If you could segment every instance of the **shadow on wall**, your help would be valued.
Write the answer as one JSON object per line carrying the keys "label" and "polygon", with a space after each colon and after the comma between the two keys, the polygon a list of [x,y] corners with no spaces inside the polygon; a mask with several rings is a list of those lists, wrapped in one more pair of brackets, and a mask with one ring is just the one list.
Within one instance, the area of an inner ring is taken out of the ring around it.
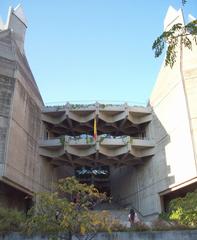
{"label": "shadow on wall", "polygon": [[171,142],[170,137],[164,128],[154,112],[152,112],[153,118],[152,122],[147,125],[146,132],[146,137],[150,139],[155,141],[155,153],[153,156],[140,159],[139,164],[127,166],[124,166],[120,168],[115,168],[110,171],[112,172],[111,179],[111,189],[113,200],[120,206],[126,208],[134,207],[142,216],[157,215],[162,211],[162,205],[160,201],[159,193],[169,188],[169,186],[175,182],[175,179],[173,175],[171,175],[171,168],[168,164],[166,158],[166,146]]}
{"label": "shadow on wall", "polygon": [[0,182],[0,200],[1,198],[0,207],[1,207],[17,209],[25,212],[26,213],[31,208],[33,203],[32,196],[28,194],[10,186],[2,182]]}

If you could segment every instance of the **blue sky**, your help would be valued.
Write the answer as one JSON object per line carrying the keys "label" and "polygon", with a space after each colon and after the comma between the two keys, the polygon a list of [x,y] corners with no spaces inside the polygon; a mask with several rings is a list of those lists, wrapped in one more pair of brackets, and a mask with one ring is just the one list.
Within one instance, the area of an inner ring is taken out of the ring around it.
{"label": "blue sky", "polygon": [[[20,1],[12,0],[0,0],[0,14],[5,22],[9,5],[16,7],[19,2],[23,6],[28,22],[28,27],[26,36],[25,49],[28,60],[37,83],[45,103],[53,102],[76,101],[85,102],[91,100],[101,100],[105,102],[128,102],[132,104],[141,104],[147,101],[156,80],[163,59],[155,59],[151,47],[154,40],[162,31],[163,27],[163,20],[169,5],[179,9],[181,0],[79,0],[59,0],[53,1],[24,0]],[[197,18],[197,0],[189,0],[184,9],[186,16],[189,12]]]}

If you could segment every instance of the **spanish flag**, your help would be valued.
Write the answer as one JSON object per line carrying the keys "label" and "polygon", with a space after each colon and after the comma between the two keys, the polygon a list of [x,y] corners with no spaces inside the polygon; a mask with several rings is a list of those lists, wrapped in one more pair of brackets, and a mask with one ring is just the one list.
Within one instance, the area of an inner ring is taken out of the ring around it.
{"label": "spanish flag", "polygon": [[96,142],[97,138],[97,127],[96,118],[94,118],[94,139]]}

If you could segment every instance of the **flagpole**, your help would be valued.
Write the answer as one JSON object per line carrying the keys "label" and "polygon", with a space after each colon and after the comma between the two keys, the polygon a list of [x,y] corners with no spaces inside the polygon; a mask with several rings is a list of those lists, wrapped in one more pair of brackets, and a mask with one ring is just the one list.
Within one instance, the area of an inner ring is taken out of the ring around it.
{"label": "flagpole", "polygon": [[94,139],[96,142],[97,138],[97,125],[96,116],[94,119]]}

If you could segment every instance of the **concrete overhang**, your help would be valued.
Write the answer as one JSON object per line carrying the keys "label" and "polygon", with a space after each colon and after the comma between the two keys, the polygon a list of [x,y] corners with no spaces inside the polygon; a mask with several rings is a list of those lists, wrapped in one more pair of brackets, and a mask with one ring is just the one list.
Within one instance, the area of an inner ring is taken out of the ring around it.
{"label": "concrete overhang", "polygon": [[[132,107],[125,105],[118,106],[116,105],[104,106],[96,104],[90,106],[78,105],[72,108],[68,105],[60,106],[44,107],[42,113],[42,120],[46,123],[50,124],[50,129],[54,129],[51,131],[56,131],[57,128],[62,127],[65,129],[63,134],[69,134],[69,131],[71,131],[77,135],[78,133],[89,132],[93,131],[93,124],[95,118],[97,121],[97,129],[99,130],[99,134],[106,133],[112,133],[117,136],[118,135],[123,135],[127,132],[128,126],[133,127],[146,123],[147,125],[152,119],[152,113],[150,107]],[[89,131],[84,130],[84,125],[80,124],[86,124],[89,129]],[[130,134],[125,135],[131,135]]]}
{"label": "concrete overhang", "polygon": [[54,159],[54,158],[63,160],[68,161],[72,161],[72,156],[76,156],[80,159],[81,165],[85,165],[91,159],[93,165],[94,161],[99,162],[100,156],[104,156],[111,161],[110,165],[118,164],[116,162],[121,162],[122,164],[127,162],[132,163],[132,158],[141,158],[150,156],[154,155],[154,145],[155,147],[154,141],[145,139],[134,139],[129,137],[115,138],[104,138],[99,136],[96,142],[93,138],[79,139],[73,139],[73,137],[65,136],[65,139],[60,139],[42,140],[40,143],[40,154],[49,158]]}
{"label": "concrete overhang", "polygon": [[135,138],[131,139],[131,143],[132,147],[133,147],[141,149],[146,148],[151,148],[155,147],[155,142],[154,140],[138,139],[133,139]]}
{"label": "concrete overhang", "polygon": [[39,146],[42,148],[54,148],[52,149],[58,148],[62,146],[61,141],[60,139],[48,139],[46,140],[40,140],[39,142]]}

